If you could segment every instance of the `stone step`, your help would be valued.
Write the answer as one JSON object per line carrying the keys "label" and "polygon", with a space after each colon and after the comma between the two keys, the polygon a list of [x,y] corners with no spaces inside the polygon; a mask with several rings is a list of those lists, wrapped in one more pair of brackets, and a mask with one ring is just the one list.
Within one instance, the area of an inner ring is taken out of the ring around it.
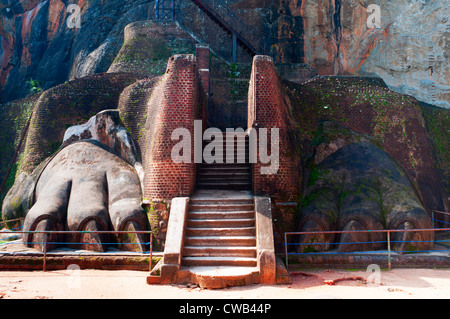
{"label": "stone step", "polygon": [[[228,145],[225,143],[224,142],[222,150],[219,149],[218,152],[220,152],[222,154],[229,154],[233,153],[234,155],[239,154],[243,154],[248,153],[249,148],[245,144],[244,146],[236,144],[234,145]],[[211,150],[211,154],[216,154],[215,151],[216,150]]]}
{"label": "stone step", "polygon": [[[238,132],[232,133],[235,135],[234,138],[233,137],[235,143],[242,140],[243,141],[245,141],[245,143],[248,143],[248,137],[246,133],[236,133]],[[210,142],[215,140],[215,138],[204,137],[206,138],[203,139],[203,143],[210,143]],[[227,136],[226,132],[223,132],[222,140],[226,142]]]}
{"label": "stone step", "polygon": [[252,246],[256,246],[256,236],[186,236],[185,239],[184,245],[191,246]]}
{"label": "stone step", "polygon": [[[235,145],[239,140],[239,142],[244,141],[247,145],[249,140],[247,136],[238,135],[233,138]],[[203,142],[205,144],[207,144],[215,140],[215,138],[204,137]],[[227,137],[226,134],[223,134],[222,139],[224,142],[225,143],[226,139],[227,141]]]}
{"label": "stone step", "polygon": [[244,155],[248,155],[249,151],[249,148],[246,146],[236,145],[232,145],[230,146],[225,143],[224,142],[222,150],[214,150],[214,149],[209,152],[209,150],[208,149],[208,154],[214,155],[219,154],[223,155],[230,154],[236,155],[239,154]]}
{"label": "stone step", "polygon": [[204,219],[208,220],[215,219],[253,219],[254,221],[254,211],[250,210],[248,211],[192,211],[188,212],[187,217],[189,219]]}
{"label": "stone step", "polygon": [[255,219],[253,218],[244,219],[240,218],[236,219],[230,218],[226,218],[222,219],[188,219],[187,222],[188,227],[250,227],[255,225]]}
{"label": "stone step", "polygon": [[236,170],[228,170],[224,171],[210,170],[204,169],[199,172],[199,178],[214,177],[220,176],[225,177],[235,177],[250,178],[251,174],[250,175],[250,171]]}
{"label": "stone step", "polygon": [[[236,143],[230,145],[225,142],[224,140],[222,144],[213,144],[214,146],[218,146],[222,145],[222,149],[213,149],[208,148],[208,151],[212,151],[213,155],[216,150],[224,154],[228,152],[228,151],[235,150],[232,152],[236,152],[236,150],[242,151],[246,151],[245,152],[249,150],[249,146],[247,144],[243,145]],[[209,143],[209,142],[204,144],[204,149]]]}
{"label": "stone step", "polygon": [[240,185],[241,184],[246,185],[250,184],[250,180],[248,177],[232,176],[223,176],[217,175],[219,176],[213,176],[203,177],[199,180],[198,184],[220,184],[218,185],[225,184],[223,185],[232,184],[236,184]]}
{"label": "stone step", "polygon": [[207,182],[200,182],[200,180],[197,184],[198,187],[204,189],[225,189],[243,189],[241,190],[250,189],[251,187],[251,183],[249,182],[223,182],[219,183]]}
{"label": "stone step", "polygon": [[[243,151],[248,151],[249,148],[248,145],[241,145],[236,143],[229,145],[224,141],[223,146],[221,151],[219,147],[219,149],[218,151],[223,153],[224,154],[228,152],[228,151],[235,150],[233,151],[235,154],[236,150]],[[216,150],[212,149],[210,150],[213,152]],[[205,144],[208,145],[208,144],[209,143]]]}
{"label": "stone step", "polygon": [[238,165],[245,165],[249,166],[250,162],[249,161],[249,157],[247,156],[242,156],[236,157],[238,156],[230,157],[223,156],[221,160],[220,161],[216,158],[212,160],[214,162],[208,162],[204,161],[201,163],[201,167],[204,168],[213,165],[231,165],[229,166]]}
{"label": "stone step", "polygon": [[256,236],[256,231],[255,227],[189,227],[185,229],[188,236]]}
{"label": "stone step", "polygon": [[206,203],[201,203],[191,202],[189,211],[227,211],[231,212],[240,211],[253,211],[254,209],[254,203],[220,203],[216,202]]}
{"label": "stone step", "polygon": [[257,258],[241,257],[213,257],[182,257],[182,262],[184,266],[228,266],[257,267]]}
{"label": "stone step", "polygon": [[[199,197],[197,198],[191,197],[190,202],[190,206],[203,205],[209,205],[209,207],[212,207],[220,205],[224,205],[228,207],[228,206],[233,205],[238,208],[242,205],[254,205],[254,199],[249,197],[250,198],[247,198],[243,197],[238,199],[228,198],[215,198]],[[241,209],[236,210],[241,212]],[[253,208],[252,206],[251,211]]]}
{"label": "stone step", "polygon": [[184,246],[183,251],[183,256],[188,257],[209,257],[207,256],[216,257],[243,257],[256,258],[257,253],[255,247],[227,246],[229,247],[221,246]]}

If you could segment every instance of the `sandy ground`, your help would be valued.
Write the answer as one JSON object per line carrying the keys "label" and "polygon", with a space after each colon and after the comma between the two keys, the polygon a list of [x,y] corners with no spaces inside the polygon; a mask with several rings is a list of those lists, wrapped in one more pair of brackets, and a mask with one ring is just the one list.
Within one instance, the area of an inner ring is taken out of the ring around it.
{"label": "sandy ground", "polygon": [[162,299],[304,299],[355,298],[359,299],[394,298],[417,298],[446,299],[450,297],[450,270],[422,269],[394,269],[390,271],[372,272],[356,271],[321,270],[297,272],[292,275],[293,283],[288,285],[267,286],[261,285],[254,285],[216,290],[211,290],[173,285],[146,285],[147,272],[134,271],[70,270],[60,271],[13,272],[9,271],[0,272],[0,297],[4,299],[57,299],[126,299],[131,298]]}

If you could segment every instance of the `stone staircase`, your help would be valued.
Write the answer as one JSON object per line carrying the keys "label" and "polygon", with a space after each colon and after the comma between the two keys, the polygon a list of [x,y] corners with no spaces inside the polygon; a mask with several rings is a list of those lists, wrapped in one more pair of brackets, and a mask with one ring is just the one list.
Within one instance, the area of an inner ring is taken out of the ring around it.
{"label": "stone staircase", "polygon": [[190,281],[200,281],[202,286],[215,287],[242,285],[258,282],[257,251],[254,198],[250,191],[228,190],[199,190],[190,199],[189,209],[187,215],[183,251],[181,262],[181,273],[185,272],[191,274]]}
{"label": "stone staircase", "polygon": [[[235,138],[233,144],[233,151],[226,149],[226,134],[223,134],[223,144],[222,163],[209,163],[203,162],[199,167],[197,179],[197,189],[212,189],[247,190],[251,190],[251,167],[249,163],[248,144],[248,136],[244,133],[239,133],[239,138]],[[204,140],[204,147],[212,141],[210,140]],[[244,143],[238,142],[241,137]]]}
{"label": "stone staircase", "polygon": [[188,212],[182,261],[182,265],[189,266],[237,266],[256,267],[256,237],[255,218],[253,196],[247,191],[238,191],[206,190],[199,191],[191,198]]}
{"label": "stone staircase", "polygon": [[172,201],[171,213],[164,257],[161,267],[161,278],[152,275],[147,278],[149,283],[197,283],[203,288],[221,288],[259,283],[275,283],[275,261],[272,224],[270,208],[270,198],[254,197],[251,191],[251,177],[248,153],[247,141],[242,145],[235,140],[235,151],[233,156],[224,151],[223,158],[225,162],[227,157],[235,159],[233,163],[201,163],[197,178],[197,191],[189,198],[177,198]]}
{"label": "stone staircase", "polygon": [[[240,285],[258,282],[257,240],[256,235],[255,212],[254,198],[250,190],[251,186],[251,179],[250,166],[248,162],[248,140],[244,132],[238,137],[243,138],[244,143],[238,142],[240,138],[235,138],[231,144],[234,148],[232,153],[227,149],[226,134],[222,135],[223,145],[223,163],[203,163],[199,166],[197,192],[190,198],[186,221],[185,235],[181,263],[181,273],[186,272],[195,277],[194,281],[200,281],[202,286],[214,286],[218,287]],[[206,140],[204,147],[212,141]]]}

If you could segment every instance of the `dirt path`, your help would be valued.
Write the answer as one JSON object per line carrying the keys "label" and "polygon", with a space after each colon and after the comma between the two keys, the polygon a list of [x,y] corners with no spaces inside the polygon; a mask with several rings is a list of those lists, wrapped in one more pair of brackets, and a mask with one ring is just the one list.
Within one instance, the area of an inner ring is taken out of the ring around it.
{"label": "dirt path", "polygon": [[194,299],[198,298],[205,299],[227,298],[236,299],[260,298],[264,299],[317,298],[428,298],[436,299],[450,297],[450,270],[414,269],[396,269],[389,271],[381,271],[378,278],[376,273],[370,273],[362,271],[346,271],[322,270],[294,273],[292,277],[294,282],[289,285],[270,286],[254,285],[243,287],[235,287],[218,290],[203,290],[199,288],[179,287],[175,285],[157,286],[146,285],[147,272],[129,271],[75,270],[37,272],[0,272],[0,297],[5,299],[10,298],[28,298],[89,299],[93,298],[100,299],[121,298]]}

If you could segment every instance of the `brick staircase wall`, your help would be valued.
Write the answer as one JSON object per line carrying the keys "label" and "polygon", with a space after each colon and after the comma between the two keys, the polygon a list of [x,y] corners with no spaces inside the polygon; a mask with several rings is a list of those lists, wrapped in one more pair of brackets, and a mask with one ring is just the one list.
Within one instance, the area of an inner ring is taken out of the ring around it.
{"label": "brick staircase wall", "polygon": [[258,153],[258,162],[252,165],[252,175],[253,191],[255,195],[264,195],[264,196],[277,194],[280,199],[289,200],[294,200],[299,192],[300,180],[298,171],[300,167],[299,158],[293,155],[292,150],[296,147],[290,140],[289,125],[290,121],[288,109],[276,71],[273,61],[269,56],[255,56],[251,76],[248,97],[248,128],[254,128],[258,136],[261,128],[268,128],[268,150],[270,155],[270,143],[271,139],[270,128],[279,128],[279,168],[277,174],[261,174],[261,167],[267,164],[261,164]]}
{"label": "brick staircase wall", "polygon": [[146,173],[144,189],[144,196],[154,200],[169,200],[174,197],[188,196],[194,192],[196,177],[196,163],[174,163],[171,157],[171,150],[178,142],[171,139],[172,131],[177,128],[187,128],[191,133],[191,146],[193,155],[194,141],[194,119],[201,119],[206,106],[206,98],[202,89],[195,57],[191,55],[175,55],[169,59],[166,72],[148,103],[148,110],[154,114],[146,119],[145,130],[149,131],[144,142],[150,150],[144,160],[143,165]]}

